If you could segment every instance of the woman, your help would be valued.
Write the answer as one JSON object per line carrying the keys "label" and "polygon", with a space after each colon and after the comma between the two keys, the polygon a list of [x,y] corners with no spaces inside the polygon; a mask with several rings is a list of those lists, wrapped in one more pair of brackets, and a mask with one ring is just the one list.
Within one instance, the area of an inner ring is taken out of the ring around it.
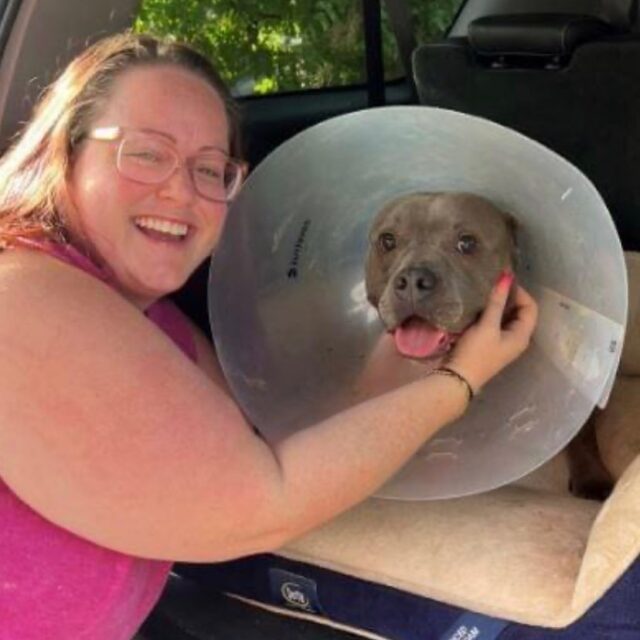
{"label": "woman", "polygon": [[535,323],[536,305],[520,287],[515,290],[516,316],[505,328],[500,323],[511,280],[506,274],[494,290],[487,313],[462,337],[448,364],[455,375],[433,375],[359,405],[290,437],[274,448],[257,437],[229,393],[210,344],[185,317],[162,297],[178,289],[217,244],[227,209],[243,178],[244,166],[239,160],[237,122],[230,96],[210,64],[186,47],[131,35],[119,35],[100,42],[82,53],[50,88],[24,132],[0,167],[0,288],[3,294],[0,309],[0,496],[2,589],[0,638],[130,639],[160,594],[172,561],[216,561],[275,548],[364,499],[398,470],[433,433],[465,412],[469,395],[525,350]]}

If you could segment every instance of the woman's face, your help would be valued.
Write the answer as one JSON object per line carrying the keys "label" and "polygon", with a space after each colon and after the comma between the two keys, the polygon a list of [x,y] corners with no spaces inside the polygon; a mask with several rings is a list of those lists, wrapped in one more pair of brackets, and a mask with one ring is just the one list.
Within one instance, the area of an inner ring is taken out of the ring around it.
{"label": "woman's face", "polygon": [[197,193],[185,161],[212,147],[228,151],[228,125],[223,100],[205,80],[177,66],[161,65],[134,68],[125,72],[115,81],[109,99],[92,124],[92,128],[109,127],[151,131],[167,140],[177,153],[181,165],[160,184],[143,184],[122,176],[115,165],[119,141],[84,140],[76,152],[68,180],[69,207],[67,213],[71,234],[84,244],[96,262],[109,270],[119,291],[140,308],[145,308],[158,298],[179,288],[199,264],[210,255],[218,240],[227,210],[226,203],[206,200]]}

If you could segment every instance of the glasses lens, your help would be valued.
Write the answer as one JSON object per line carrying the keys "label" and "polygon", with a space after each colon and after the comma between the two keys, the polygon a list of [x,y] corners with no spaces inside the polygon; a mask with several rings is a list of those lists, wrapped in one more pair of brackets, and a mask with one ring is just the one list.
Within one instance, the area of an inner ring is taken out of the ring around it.
{"label": "glasses lens", "polygon": [[177,157],[171,148],[160,140],[150,136],[135,134],[130,134],[123,138],[118,156],[118,168],[123,175],[133,180],[145,183],[159,183],[166,179],[173,171],[177,163]]}
{"label": "glasses lens", "polygon": [[[130,132],[122,140],[118,151],[117,166],[122,175],[134,181],[150,184],[158,184],[170,177],[180,163],[179,157],[171,145],[162,139],[149,134]],[[235,194],[241,182],[243,170],[241,164],[231,159],[222,152],[208,152],[197,156],[188,162],[194,186],[199,195],[208,200],[223,202],[231,200]]]}
{"label": "glasses lens", "polygon": [[195,158],[193,164],[193,178],[197,191],[205,198],[217,201],[229,201],[234,195],[241,179],[241,167],[236,163],[232,161],[223,153],[208,153]]}

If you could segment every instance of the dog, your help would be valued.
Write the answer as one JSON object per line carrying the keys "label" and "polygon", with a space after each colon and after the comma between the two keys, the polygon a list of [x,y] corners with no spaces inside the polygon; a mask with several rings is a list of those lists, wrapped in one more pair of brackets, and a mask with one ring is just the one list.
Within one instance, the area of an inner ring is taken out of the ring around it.
{"label": "dog", "polygon": [[490,292],[502,272],[514,270],[517,252],[515,218],[483,197],[468,193],[417,193],[401,196],[386,204],[376,216],[370,229],[368,250],[365,265],[365,284],[368,301],[375,307],[387,331],[393,334],[397,350],[404,357],[423,359],[441,357],[449,351],[457,339],[478,317],[486,305]]}
{"label": "dog", "polygon": [[[484,309],[493,286],[504,271],[514,272],[517,266],[517,222],[512,214],[502,210],[485,198],[471,193],[440,192],[436,193],[413,193],[399,197],[385,204],[374,219],[370,228],[368,249],[365,261],[365,283],[367,299],[376,309],[387,332],[392,335],[397,353],[404,358],[425,362],[443,359],[466,329],[475,322]],[[569,472],[569,489],[575,496],[601,500],[612,490],[613,482],[598,454],[593,421],[589,421],[566,449]]]}

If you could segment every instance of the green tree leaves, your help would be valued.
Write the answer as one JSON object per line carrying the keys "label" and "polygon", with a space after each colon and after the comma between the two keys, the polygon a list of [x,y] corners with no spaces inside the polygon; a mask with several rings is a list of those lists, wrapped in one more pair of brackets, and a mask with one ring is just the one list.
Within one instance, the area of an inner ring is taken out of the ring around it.
{"label": "green tree leaves", "polygon": [[[133,29],[139,32],[148,32],[188,42],[213,60],[221,74],[237,95],[301,90],[320,87],[358,84],[365,81],[364,41],[363,36],[361,2],[356,0],[143,0]],[[418,39],[424,41],[440,35],[449,23],[461,0],[416,0],[412,4],[418,31]],[[383,22],[385,64],[390,76],[400,75],[394,36]]]}

